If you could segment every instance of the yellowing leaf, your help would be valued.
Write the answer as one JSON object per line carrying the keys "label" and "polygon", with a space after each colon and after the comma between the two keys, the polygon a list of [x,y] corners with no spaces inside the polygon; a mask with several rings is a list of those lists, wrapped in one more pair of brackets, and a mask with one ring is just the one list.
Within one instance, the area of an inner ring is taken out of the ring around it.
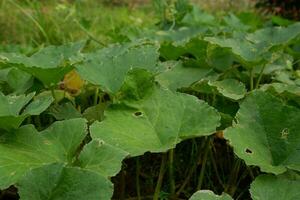
{"label": "yellowing leaf", "polygon": [[72,71],[66,74],[62,83],[62,88],[68,92],[75,95],[79,93],[84,84],[84,80],[82,79],[81,78],[75,70],[72,70]]}

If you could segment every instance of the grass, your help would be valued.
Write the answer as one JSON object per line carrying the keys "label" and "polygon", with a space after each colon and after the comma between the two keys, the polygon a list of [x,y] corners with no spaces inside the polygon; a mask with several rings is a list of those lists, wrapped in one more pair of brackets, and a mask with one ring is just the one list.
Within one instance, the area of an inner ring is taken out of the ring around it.
{"label": "grass", "polygon": [[[126,0],[130,6],[109,6],[103,4],[103,0],[49,0],[45,1],[33,0],[0,0],[0,48],[6,48],[21,49],[20,46],[29,47],[33,47],[52,44],[57,45],[72,41],[74,41],[89,37],[100,43],[108,44],[115,40],[119,40],[117,32],[122,31],[126,34],[129,27],[137,29],[143,27],[153,26],[157,20],[152,6],[151,8],[150,0]],[[230,0],[218,0],[214,1],[200,0],[190,0],[203,8],[212,12],[237,11],[248,9],[253,5],[247,0],[240,0],[236,1]]]}
{"label": "grass", "polygon": [[0,0],[0,45],[17,44],[27,46],[36,46],[52,44],[60,44],[85,38],[91,35],[95,39],[104,43],[109,43],[113,38],[114,32],[119,30],[120,28],[129,24],[138,28],[142,26],[147,26],[153,23],[153,13],[149,7],[145,6],[138,9],[130,9],[124,6],[113,7],[105,6],[100,1],[86,1],[76,0],[71,3],[67,1],[51,0],[47,1],[29,0],[20,1],[16,0]]}

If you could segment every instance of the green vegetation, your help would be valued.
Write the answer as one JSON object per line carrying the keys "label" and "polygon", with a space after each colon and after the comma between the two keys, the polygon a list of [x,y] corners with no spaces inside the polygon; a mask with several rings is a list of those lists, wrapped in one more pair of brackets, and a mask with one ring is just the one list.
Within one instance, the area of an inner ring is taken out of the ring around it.
{"label": "green vegetation", "polygon": [[57,200],[86,200],[133,199],[142,200],[174,199],[207,200],[211,199],[262,200],[295,200],[299,197],[300,168],[300,23],[279,17],[259,16],[253,12],[219,13],[213,14],[183,0],[154,0],[152,5],[143,6],[138,9],[123,6],[115,7],[95,1],[51,1],[47,2],[6,0],[1,2],[1,12],[0,79],[0,199],[42,200],[46,199]]}

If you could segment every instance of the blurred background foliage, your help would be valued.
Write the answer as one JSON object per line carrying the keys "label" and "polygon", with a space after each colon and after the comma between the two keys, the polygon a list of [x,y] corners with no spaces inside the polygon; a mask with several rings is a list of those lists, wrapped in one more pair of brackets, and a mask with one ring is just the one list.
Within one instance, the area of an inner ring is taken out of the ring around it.
{"label": "blurred background foliage", "polygon": [[[28,46],[36,47],[38,46],[52,44],[56,45],[86,38],[92,38],[100,44],[106,44],[118,41],[122,41],[124,35],[130,38],[130,35],[147,28],[152,28],[162,20],[169,18],[182,16],[187,8],[184,7],[186,0],[0,0],[0,50],[4,48],[8,51],[10,49],[23,51],[19,46],[25,46],[28,52]],[[222,13],[235,12],[233,13],[254,12],[256,15],[258,11],[265,17],[275,14],[279,14],[296,20],[300,12],[296,12],[300,1],[294,1],[254,0],[191,0],[192,2],[208,12],[212,12],[222,17]],[[294,10],[295,15],[289,10]],[[283,6],[278,10],[278,6]],[[277,2],[286,2],[280,4]]]}

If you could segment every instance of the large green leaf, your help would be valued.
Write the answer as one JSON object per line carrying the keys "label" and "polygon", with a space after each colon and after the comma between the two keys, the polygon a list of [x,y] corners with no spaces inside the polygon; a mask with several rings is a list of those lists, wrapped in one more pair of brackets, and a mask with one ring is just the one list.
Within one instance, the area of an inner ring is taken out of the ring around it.
{"label": "large green leaf", "polygon": [[158,54],[158,46],[151,43],[131,43],[126,45],[116,45],[100,50],[96,52],[85,55],[85,61],[81,64],[76,66],[78,72],[82,78],[94,84],[99,85],[103,87],[107,90],[111,92],[116,92],[121,86],[128,71],[134,68],[140,68],[147,69],[151,71],[156,71],[157,66]]}
{"label": "large green leaf", "polygon": [[190,67],[186,67],[180,62],[167,62],[163,64],[166,66],[166,71],[163,72],[156,77],[156,80],[173,91],[175,91],[183,87],[187,87],[191,85],[193,83],[200,80],[209,74],[213,70],[210,68]]}
{"label": "large green leaf", "polygon": [[252,41],[256,43],[266,42],[269,46],[276,45],[284,45],[288,43],[295,38],[300,35],[300,22],[287,26],[289,27],[270,27],[262,29],[260,29],[253,33],[248,35],[247,39]]}
{"label": "large green leaf", "polygon": [[79,60],[76,56],[78,56],[80,51],[83,47],[85,43],[83,42],[76,42],[78,43],[73,43],[65,45],[59,46],[50,46],[42,49],[38,52],[29,57],[22,54],[8,53],[0,53],[0,62],[2,62],[9,66],[17,67],[18,68],[29,73],[41,81],[47,86],[56,85],[63,77],[63,76],[73,68],[72,65]]}
{"label": "large green leaf", "polygon": [[204,102],[192,96],[178,93],[174,93],[168,90],[160,88],[157,85],[145,98],[138,101],[132,101],[127,103],[127,105],[119,104],[112,105],[105,113],[105,119],[101,122],[95,122],[90,128],[92,138],[98,138],[102,140],[106,143],[123,150],[127,152],[132,156],[141,155],[147,151],[156,152],[161,152],[172,148],[183,139],[213,134],[219,124],[220,117],[215,110]]}
{"label": "large green leaf", "polygon": [[86,145],[80,154],[79,158],[80,166],[87,169],[97,172],[102,175],[106,177],[111,177],[115,175],[120,171],[121,167],[122,161],[128,154],[128,153],[122,150],[111,145],[107,144],[100,140],[95,139],[90,143]]}
{"label": "large green leaf", "polygon": [[82,119],[76,119],[72,120],[57,122],[44,131],[40,133],[31,125],[24,126],[14,131],[0,134],[0,188],[2,189],[14,184],[30,169],[40,167],[48,164],[60,162],[61,163],[71,163],[78,148],[86,135],[87,128],[86,125],[86,121]]}
{"label": "large green leaf", "polygon": [[282,83],[273,83],[269,84],[264,84],[260,89],[264,91],[268,90],[272,90],[279,94],[290,93],[295,95],[299,97],[300,97],[300,86],[288,84]]}
{"label": "large green leaf", "polygon": [[32,99],[34,97],[34,93],[31,93],[27,95],[19,95],[21,96],[11,95],[5,96],[0,91],[0,128],[2,129],[6,129],[6,130],[18,128],[25,118],[31,115],[38,115],[42,112],[47,109],[54,100],[52,96],[50,95],[39,97],[34,98],[34,100],[30,103],[29,103]]}
{"label": "large green leaf", "polygon": [[47,165],[40,168],[33,169],[26,174],[17,184],[21,200],[88,200],[107,200],[111,199],[112,193],[112,185],[110,181],[104,177],[96,173],[86,170],[78,168],[65,167],[61,164],[54,164],[50,165]]}
{"label": "large green leaf", "polygon": [[296,103],[296,105],[300,106],[300,86],[299,86],[295,84],[277,83],[273,83],[269,84],[264,84],[260,89],[260,90],[267,91],[275,95],[276,96],[278,95],[286,100],[291,100],[290,103]]}
{"label": "large green leaf", "polygon": [[187,36],[183,41],[179,41],[177,40],[170,42],[165,42],[161,44],[160,51],[160,56],[161,56],[167,60],[176,60],[181,56],[192,56],[197,59],[201,61],[205,64],[206,53],[207,45],[208,43],[201,38],[196,36],[191,37],[191,38]]}
{"label": "large green leaf", "polygon": [[54,105],[49,108],[49,112],[47,112],[58,120],[63,120],[67,119],[80,118],[82,116],[81,114],[75,107],[71,102],[69,102],[59,105],[58,104]]}
{"label": "large green leaf", "polygon": [[243,98],[247,92],[244,84],[234,79],[223,79],[225,80],[217,81],[210,81],[204,80],[196,84],[192,87],[193,90],[204,93],[217,93],[222,95],[223,96],[233,100],[238,100]]}
{"label": "large green leaf", "polygon": [[270,56],[268,51],[269,47],[264,43],[252,43],[243,38],[244,39],[238,38],[231,38],[211,37],[207,37],[203,39],[205,40],[212,44],[217,45],[223,48],[229,48],[232,52],[235,55],[245,64],[250,65],[254,65],[252,64],[263,62],[270,58],[268,57]]}
{"label": "large green leaf", "polygon": [[251,185],[250,192],[253,199],[254,200],[294,200],[299,199],[300,195],[300,190],[299,192],[300,184],[300,180],[291,180],[283,177],[279,177],[272,175],[262,175],[258,177],[257,177],[253,183]]}
{"label": "large green leaf", "polygon": [[285,105],[280,100],[269,94],[261,91],[254,91],[249,95],[241,105],[236,117],[237,123],[225,131],[225,136],[230,142],[234,149],[234,152],[249,165],[256,165],[260,167],[262,171],[278,174],[286,171],[286,168],[291,168],[296,170],[300,170],[300,139],[299,135],[300,125],[300,110],[296,108]]}
{"label": "large green leaf", "polygon": [[207,190],[202,190],[198,191],[192,195],[192,197],[188,200],[232,200],[232,199],[228,194],[224,193],[221,195],[217,195],[212,192],[213,191]]}
{"label": "large green leaf", "polygon": [[19,94],[21,94],[25,92],[32,86],[33,82],[33,77],[29,74],[23,71],[16,68],[12,68],[8,73],[7,78],[7,82],[14,91],[14,93]]}

